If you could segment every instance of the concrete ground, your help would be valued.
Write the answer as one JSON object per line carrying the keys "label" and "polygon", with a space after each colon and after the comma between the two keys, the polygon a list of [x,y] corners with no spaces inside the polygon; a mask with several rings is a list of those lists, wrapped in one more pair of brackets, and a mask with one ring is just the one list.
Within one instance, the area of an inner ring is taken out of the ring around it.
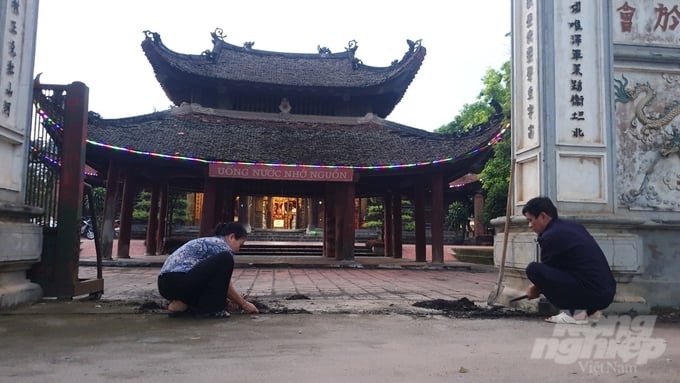
{"label": "concrete ground", "polygon": [[[405,260],[400,264],[378,261],[313,265],[291,260],[276,265],[247,262],[235,270],[234,281],[236,288],[258,304],[263,313],[254,316],[234,311],[228,320],[169,319],[155,285],[158,265],[139,256],[104,268],[105,291],[100,300],[59,301],[51,299],[0,313],[0,382],[164,382],[190,379],[194,382],[459,382],[676,382],[680,372],[680,326],[677,316],[642,322],[628,316],[619,317],[619,327],[609,333],[578,332],[611,329],[604,324],[566,327],[547,323],[541,317],[511,309],[492,309],[484,304],[498,277],[494,268],[446,261],[445,265],[421,265]],[[96,272],[84,256],[79,277],[90,278]],[[539,347],[551,343],[552,349]]]}

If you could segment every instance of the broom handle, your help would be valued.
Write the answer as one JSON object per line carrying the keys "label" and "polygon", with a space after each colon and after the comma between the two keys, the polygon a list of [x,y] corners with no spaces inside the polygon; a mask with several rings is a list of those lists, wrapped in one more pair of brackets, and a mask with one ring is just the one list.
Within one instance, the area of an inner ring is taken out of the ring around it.
{"label": "broom handle", "polygon": [[511,162],[508,192],[507,200],[506,205],[506,210],[504,234],[501,259],[500,263],[500,267],[497,285],[499,290],[501,285],[504,272],[506,256],[507,254],[508,237],[509,231],[511,210],[512,206],[512,194],[514,178],[515,168],[515,159],[511,157]]}

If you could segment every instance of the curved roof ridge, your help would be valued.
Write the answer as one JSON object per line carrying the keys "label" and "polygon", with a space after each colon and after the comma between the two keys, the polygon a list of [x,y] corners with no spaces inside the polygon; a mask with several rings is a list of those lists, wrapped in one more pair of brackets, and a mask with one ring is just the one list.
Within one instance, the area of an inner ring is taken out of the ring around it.
{"label": "curved roof ridge", "polygon": [[427,131],[380,118],[375,115],[375,119],[382,120],[383,124],[406,135],[433,139],[440,139],[445,140],[467,138],[473,138],[477,136],[485,135],[489,129],[497,128],[504,118],[502,111],[498,111],[493,115],[484,123],[470,127],[467,131],[463,132],[449,133],[440,133]]}
{"label": "curved roof ridge", "polygon": [[[389,81],[404,72],[411,72],[413,77],[423,62],[426,51],[420,40],[415,41],[407,40],[409,48],[400,60],[395,60],[388,66],[381,67],[364,65],[355,55],[358,46],[353,39],[344,53],[332,54],[291,53],[257,50],[246,47],[240,47],[223,41],[217,34],[213,33],[213,51],[206,50],[199,54],[184,54],[173,51],[163,43],[159,33],[146,30],[142,47],[152,64],[156,66],[154,57],[158,55],[172,67],[182,72],[210,78],[220,78],[238,81],[284,85],[322,86],[339,88],[356,87],[362,88],[379,85]],[[253,65],[252,56],[266,56],[270,58]],[[249,70],[243,70],[240,65],[244,65]],[[222,54],[227,49],[231,54]],[[306,74],[300,79],[300,74]]]}
{"label": "curved roof ridge", "polygon": [[170,114],[176,116],[191,114],[201,114],[247,120],[272,121],[299,122],[312,122],[351,125],[360,125],[380,118],[369,112],[363,117],[345,116],[311,115],[299,114],[277,113],[242,111],[204,107],[202,105],[194,103],[183,103],[178,107],[169,109]]}

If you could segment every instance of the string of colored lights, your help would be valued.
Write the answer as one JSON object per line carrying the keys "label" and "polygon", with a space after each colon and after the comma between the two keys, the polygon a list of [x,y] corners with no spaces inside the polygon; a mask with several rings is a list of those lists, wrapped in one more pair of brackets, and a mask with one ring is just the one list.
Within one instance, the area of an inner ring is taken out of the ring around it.
{"label": "string of colored lights", "polygon": [[303,164],[290,164],[234,161],[220,161],[208,160],[200,158],[166,154],[136,150],[98,142],[93,140],[87,140],[87,143],[107,149],[125,152],[132,154],[166,159],[181,160],[200,163],[253,166],[290,167],[301,168],[334,169],[371,170],[379,170],[396,169],[417,167],[449,162],[453,162],[462,158],[466,158],[474,155],[494,145],[501,140],[506,129],[503,129],[483,146],[477,148],[460,156],[421,162],[405,164],[379,165],[325,165]]}
{"label": "string of colored lights", "polygon": [[[327,165],[305,164],[291,164],[233,161],[221,161],[209,160],[201,158],[185,156],[174,154],[166,154],[139,150],[112,145],[87,139],[86,143],[96,146],[111,150],[119,151],[131,154],[158,158],[210,164],[218,164],[248,166],[292,167],[297,168],[336,169],[369,170],[379,170],[398,169],[418,167],[450,162],[476,155],[478,153],[491,147],[497,143],[502,139],[504,132],[508,129],[504,128],[484,145],[458,156],[406,164],[353,165]],[[61,126],[48,116],[44,110],[39,109],[40,116],[58,129],[63,130]]]}
{"label": "string of colored lights", "polygon": [[[56,121],[49,116],[45,110],[41,108],[40,104],[36,102],[35,104],[36,112],[40,117],[42,126],[51,131],[57,136],[50,135],[55,141],[60,140],[63,132],[63,127]],[[47,166],[54,168],[60,168],[62,165],[61,161],[53,158],[54,154],[46,152],[34,146],[31,146],[32,153],[43,161],[40,161]],[[83,174],[87,176],[97,176],[96,171],[95,173],[84,170]]]}

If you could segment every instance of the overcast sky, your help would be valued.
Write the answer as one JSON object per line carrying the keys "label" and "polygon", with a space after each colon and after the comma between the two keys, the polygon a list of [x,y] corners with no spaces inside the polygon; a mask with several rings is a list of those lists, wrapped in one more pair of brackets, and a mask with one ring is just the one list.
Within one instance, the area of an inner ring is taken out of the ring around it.
{"label": "overcast sky", "polygon": [[408,48],[406,39],[421,40],[427,52],[423,65],[400,102],[388,119],[406,125],[431,131],[453,120],[464,104],[474,102],[482,86],[481,79],[488,68],[499,69],[502,63],[510,59],[510,0],[477,0],[461,1],[427,0],[419,2],[396,0],[348,0],[340,1],[298,0],[279,1],[265,0],[234,1],[224,0],[42,0],[39,11],[35,74],[42,73],[41,83],[66,84],[76,81],[84,82],[90,89],[89,109],[106,118],[129,117],[168,109],[171,103],[162,90],[140,46],[146,30],[159,33],[166,47],[180,53],[197,54],[212,47],[210,33],[219,27],[224,31],[225,41],[239,46],[248,41],[255,41],[254,49],[299,53],[317,53],[317,46],[326,46],[333,52],[342,52],[351,39],[358,42],[356,57],[371,66],[389,66],[392,61],[401,58]]}

